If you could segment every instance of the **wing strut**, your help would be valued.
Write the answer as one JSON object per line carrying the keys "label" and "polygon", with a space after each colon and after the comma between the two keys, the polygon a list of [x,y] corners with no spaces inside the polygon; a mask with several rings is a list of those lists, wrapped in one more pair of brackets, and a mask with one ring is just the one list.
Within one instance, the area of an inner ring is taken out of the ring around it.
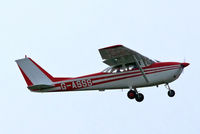
{"label": "wing strut", "polygon": [[142,74],[146,82],[149,83],[148,77],[147,79],[145,72],[143,71],[145,70],[143,70],[138,62],[138,61],[134,55],[133,56],[133,57],[136,63]]}

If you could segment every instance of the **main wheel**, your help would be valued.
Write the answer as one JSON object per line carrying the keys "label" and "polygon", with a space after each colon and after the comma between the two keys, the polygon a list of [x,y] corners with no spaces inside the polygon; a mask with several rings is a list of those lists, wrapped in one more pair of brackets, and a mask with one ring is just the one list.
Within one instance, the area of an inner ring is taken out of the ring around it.
{"label": "main wheel", "polygon": [[138,102],[142,102],[144,99],[144,95],[142,93],[138,93],[136,96],[136,101]]}
{"label": "main wheel", "polygon": [[173,90],[169,90],[168,93],[169,98],[170,97],[174,97],[175,95],[175,91]]}
{"label": "main wheel", "polygon": [[136,92],[132,90],[128,91],[127,95],[129,99],[134,99],[136,96]]}

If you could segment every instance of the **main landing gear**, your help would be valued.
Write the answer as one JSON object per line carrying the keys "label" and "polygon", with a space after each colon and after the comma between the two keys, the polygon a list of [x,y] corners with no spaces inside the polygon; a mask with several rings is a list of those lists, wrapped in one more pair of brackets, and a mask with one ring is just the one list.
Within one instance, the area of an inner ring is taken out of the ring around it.
{"label": "main landing gear", "polygon": [[174,97],[175,95],[175,91],[171,89],[169,85],[168,86],[168,82],[165,86],[169,91],[168,92],[168,96],[170,97]]}
{"label": "main landing gear", "polygon": [[128,91],[127,95],[129,99],[136,99],[137,102],[142,102],[144,99],[144,95],[142,93],[138,93],[138,91],[136,89],[132,90],[132,89]]}
{"label": "main landing gear", "polygon": [[[138,92],[136,88],[135,87],[133,91],[132,87],[130,87],[130,89],[127,94],[128,98],[130,99],[134,99],[138,102],[142,102],[144,99],[144,95],[143,94]],[[168,96],[170,97],[174,97],[175,95],[175,91],[171,89],[168,83],[166,83],[165,86],[168,90]]]}

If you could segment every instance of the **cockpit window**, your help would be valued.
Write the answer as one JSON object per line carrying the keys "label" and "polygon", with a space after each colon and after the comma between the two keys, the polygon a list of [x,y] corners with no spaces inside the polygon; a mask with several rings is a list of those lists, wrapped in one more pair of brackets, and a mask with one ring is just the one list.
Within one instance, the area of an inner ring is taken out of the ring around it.
{"label": "cockpit window", "polygon": [[123,67],[122,65],[113,67],[105,68],[107,69],[103,70],[103,72],[108,73],[117,73],[129,71],[133,70],[138,68],[136,64],[137,63],[128,63],[130,64],[125,64]]}

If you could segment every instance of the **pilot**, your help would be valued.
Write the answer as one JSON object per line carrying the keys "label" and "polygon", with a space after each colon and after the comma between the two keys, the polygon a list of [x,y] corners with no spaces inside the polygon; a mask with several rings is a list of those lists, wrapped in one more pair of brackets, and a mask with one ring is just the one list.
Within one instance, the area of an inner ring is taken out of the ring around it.
{"label": "pilot", "polygon": [[121,72],[119,67],[118,69],[117,67],[117,73],[120,73]]}
{"label": "pilot", "polygon": [[138,68],[136,64],[137,63],[133,63],[132,67],[133,65],[133,69],[131,70],[136,69]]}

